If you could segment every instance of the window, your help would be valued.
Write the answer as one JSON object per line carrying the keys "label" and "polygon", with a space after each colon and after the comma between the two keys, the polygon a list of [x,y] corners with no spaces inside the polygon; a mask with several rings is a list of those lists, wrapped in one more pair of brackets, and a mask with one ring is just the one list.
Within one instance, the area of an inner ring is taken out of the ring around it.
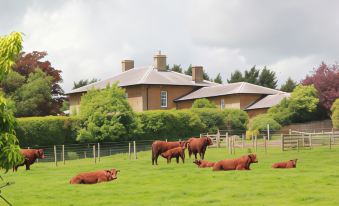
{"label": "window", "polygon": [[160,98],[161,102],[161,107],[167,107],[167,91],[161,91],[160,96],[161,100]]}
{"label": "window", "polygon": [[221,109],[224,109],[225,108],[225,104],[224,99],[221,99],[220,106]]}

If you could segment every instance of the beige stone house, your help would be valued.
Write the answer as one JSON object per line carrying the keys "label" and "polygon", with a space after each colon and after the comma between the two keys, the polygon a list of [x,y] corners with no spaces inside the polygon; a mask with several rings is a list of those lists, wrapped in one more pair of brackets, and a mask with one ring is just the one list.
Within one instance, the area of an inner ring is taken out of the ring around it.
{"label": "beige stone house", "polygon": [[249,114],[258,114],[266,111],[260,102],[270,95],[287,94],[280,91],[259,86],[243,82],[223,85],[208,81],[203,80],[203,66],[192,66],[192,76],[166,70],[166,56],[161,54],[154,55],[154,65],[149,67],[134,68],[134,60],[122,60],[122,73],[104,80],[73,90],[68,93],[70,102],[70,110],[71,114],[78,113],[82,95],[92,88],[103,89],[109,84],[118,83],[118,85],[126,90],[126,98],[135,111],[158,110],[179,109],[190,108],[195,100],[201,98],[206,98],[215,103],[220,108],[238,108],[249,112]]}

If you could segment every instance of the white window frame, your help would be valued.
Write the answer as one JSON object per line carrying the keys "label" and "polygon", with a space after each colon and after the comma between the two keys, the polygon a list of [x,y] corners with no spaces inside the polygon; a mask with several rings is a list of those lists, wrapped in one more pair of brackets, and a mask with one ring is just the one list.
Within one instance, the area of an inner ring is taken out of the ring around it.
{"label": "white window frame", "polygon": [[[161,91],[160,94],[160,104],[161,108],[167,108],[168,104],[168,95],[167,91]],[[165,103],[164,105],[162,104]],[[163,101],[164,99],[164,103]]]}
{"label": "white window frame", "polygon": [[225,108],[225,103],[224,99],[221,99],[220,104],[220,108],[223,109]]}

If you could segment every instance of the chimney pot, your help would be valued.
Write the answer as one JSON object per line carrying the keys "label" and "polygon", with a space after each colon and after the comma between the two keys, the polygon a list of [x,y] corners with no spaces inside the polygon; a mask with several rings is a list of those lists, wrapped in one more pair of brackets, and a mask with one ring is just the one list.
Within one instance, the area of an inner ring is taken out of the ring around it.
{"label": "chimney pot", "polygon": [[123,60],[122,63],[122,72],[124,72],[134,68],[134,60]]}
{"label": "chimney pot", "polygon": [[161,54],[161,51],[159,51],[158,54],[157,53],[154,57],[154,67],[159,71],[166,71],[166,65],[167,67],[166,61],[166,57],[167,59],[166,55]]}
{"label": "chimney pot", "polygon": [[200,83],[203,82],[203,67],[201,66],[193,66],[192,69],[192,80],[196,82],[196,83]]}

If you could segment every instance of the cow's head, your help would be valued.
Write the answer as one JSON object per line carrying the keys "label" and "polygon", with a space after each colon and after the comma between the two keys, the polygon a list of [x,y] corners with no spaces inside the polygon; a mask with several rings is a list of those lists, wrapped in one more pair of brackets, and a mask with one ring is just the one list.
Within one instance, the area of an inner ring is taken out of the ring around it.
{"label": "cow's head", "polygon": [[108,180],[112,180],[117,179],[117,173],[121,171],[120,170],[112,169],[111,170],[107,170],[106,173],[107,178]]}
{"label": "cow's head", "polygon": [[186,148],[187,144],[187,142],[185,141],[179,141],[179,146],[185,148]]}
{"label": "cow's head", "polygon": [[294,160],[289,160],[291,163],[294,169],[295,167],[296,169],[297,160],[299,159],[292,159]]}
{"label": "cow's head", "polygon": [[250,160],[250,163],[258,163],[258,161],[256,157],[256,154],[249,154],[248,156]]}
{"label": "cow's head", "polygon": [[208,137],[206,137],[207,145],[213,145],[212,139]]}
{"label": "cow's head", "polygon": [[37,157],[41,159],[44,159],[45,158],[43,149],[37,149],[36,152]]}
{"label": "cow's head", "polygon": [[199,166],[200,166],[201,162],[201,160],[196,160],[192,163],[194,163]]}

